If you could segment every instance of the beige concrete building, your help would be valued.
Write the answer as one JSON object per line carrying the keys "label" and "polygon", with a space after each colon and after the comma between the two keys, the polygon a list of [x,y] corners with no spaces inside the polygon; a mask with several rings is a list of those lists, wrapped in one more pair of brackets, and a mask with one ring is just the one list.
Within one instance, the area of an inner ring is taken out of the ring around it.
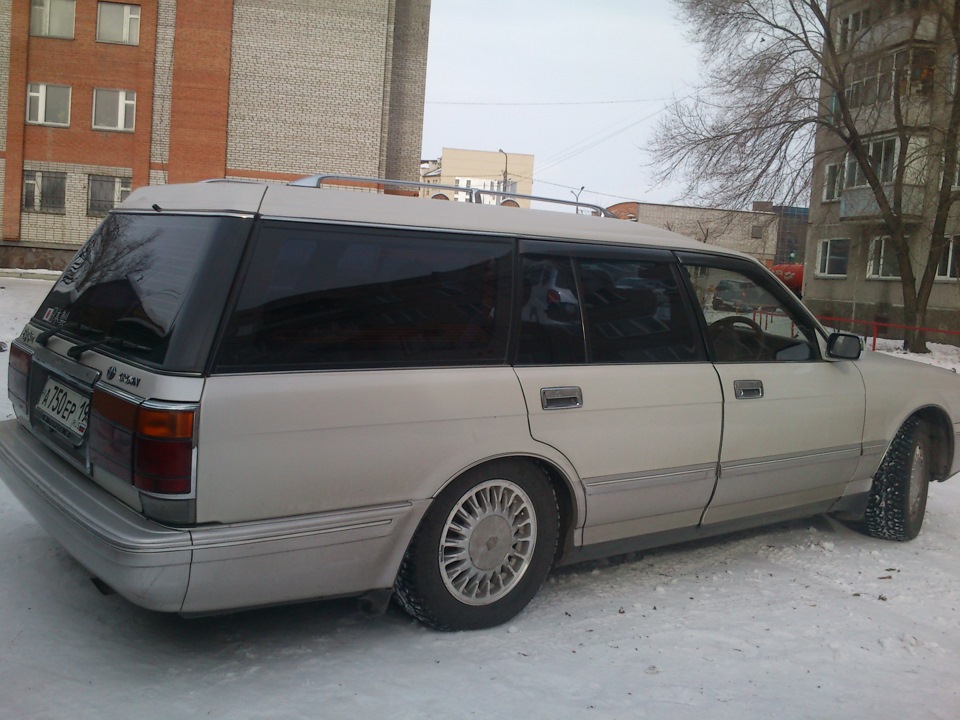
{"label": "beige concrete building", "polygon": [[430,7],[430,0],[271,0],[125,0],[0,0],[0,187],[2,191],[0,267],[62,267],[108,211],[133,190],[144,185],[228,177],[285,181],[320,172],[416,180],[421,144]]}
{"label": "beige concrete building", "polygon": [[770,211],[732,211],[698,207],[632,202],[623,202],[607,208],[620,218],[663,228],[710,245],[736,250],[752,256],[769,266],[773,264],[776,258],[779,223],[779,215]]}
{"label": "beige concrete building", "polygon": [[[954,103],[952,88],[957,72],[956,46],[949,29],[930,3],[898,0],[841,0],[830,3],[828,17],[835,32],[848,79],[846,88],[821,87],[821,100],[825,113],[835,112],[837,92],[843,92],[867,145],[867,151],[889,200],[893,200],[899,157],[905,158],[902,212],[914,267],[923,269],[931,242],[933,216],[940,182],[939,157],[929,172],[924,165],[939,153],[931,147]],[[817,134],[806,263],[804,299],[818,315],[854,319],[861,322],[904,323],[900,272],[892,244],[887,242],[876,196],[844,143],[825,126]],[[948,245],[938,268],[929,302],[926,326],[947,330],[960,330],[960,204],[954,203],[947,226]],[[901,137],[909,137],[906,149],[901,146]],[[960,190],[960,180],[954,181],[954,191]]]}
{"label": "beige concrete building", "polygon": [[[443,148],[441,158],[421,161],[420,175],[423,182],[447,187],[433,191],[421,189],[421,197],[462,201],[466,201],[467,194],[455,188],[478,188],[484,190],[502,191],[527,195],[532,194],[534,155],[502,151],[487,151],[447,148]],[[486,195],[481,199],[488,204],[498,204],[503,201],[491,195]],[[518,199],[517,203],[522,207],[530,207],[530,200]]]}

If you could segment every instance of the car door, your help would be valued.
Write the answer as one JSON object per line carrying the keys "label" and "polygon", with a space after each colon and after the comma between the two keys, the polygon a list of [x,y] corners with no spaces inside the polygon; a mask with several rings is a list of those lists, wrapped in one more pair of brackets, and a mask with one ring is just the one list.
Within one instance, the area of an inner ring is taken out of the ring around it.
{"label": "car door", "polygon": [[[584,544],[696,525],[714,489],[720,441],[722,399],[718,379],[707,356],[674,256],[666,252],[594,248],[555,243],[523,241],[516,372],[525,394],[532,437],[561,451],[578,471],[587,502]],[[543,278],[550,278],[551,287],[543,287]]]}
{"label": "car door", "polygon": [[[825,359],[813,320],[790,294],[751,261],[692,254],[680,254],[704,321],[708,343],[722,387],[724,400],[724,426],[717,488],[703,519],[707,524],[802,506],[822,506],[839,497],[854,472],[861,454],[865,399],[862,377],[852,362]],[[717,288],[735,283],[744,289],[739,305],[713,301]]]}

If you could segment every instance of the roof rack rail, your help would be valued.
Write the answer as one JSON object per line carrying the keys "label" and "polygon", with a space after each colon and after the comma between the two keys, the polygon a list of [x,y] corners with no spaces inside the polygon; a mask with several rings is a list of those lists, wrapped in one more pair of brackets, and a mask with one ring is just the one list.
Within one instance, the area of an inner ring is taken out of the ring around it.
{"label": "roof rack rail", "polygon": [[484,195],[500,198],[521,199],[584,208],[592,211],[599,216],[613,218],[617,217],[612,212],[601,206],[585,202],[491,190],[412,181],[334,174],[318,174],[291,181],[288,185],[320,188],[326,183],[334,184],[336,181],[379,186],[413,187],[431,190],[449,190],[467,194],[470,203],[481,203]]}

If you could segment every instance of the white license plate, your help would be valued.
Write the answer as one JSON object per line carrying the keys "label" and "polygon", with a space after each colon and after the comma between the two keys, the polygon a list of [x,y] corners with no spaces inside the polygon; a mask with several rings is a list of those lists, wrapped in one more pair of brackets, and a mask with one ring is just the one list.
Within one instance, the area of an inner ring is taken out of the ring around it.
{"label": "white license plate", "polygon": [[87,428],[90,400],[78,392],[59,383],[54,378],[49,378],[41,394],[36,407],[44,414],[77,435],[83,437]]}

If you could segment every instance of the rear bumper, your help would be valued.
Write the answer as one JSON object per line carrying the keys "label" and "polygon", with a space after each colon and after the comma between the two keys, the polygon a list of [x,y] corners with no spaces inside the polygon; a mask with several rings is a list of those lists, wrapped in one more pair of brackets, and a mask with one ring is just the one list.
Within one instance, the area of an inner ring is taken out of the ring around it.
{"label": "rear bumper", "polygon": [[168,528],[149,521],[123,505],[44,446],[15,420],[0,422],[0,477],[41,526],[59,542],[87,569],[134,603],[150,609],[175,612],[181,610],[188,584],[191,558],[191,537],[188,531]]}
{"label": "rear bumper", "polygon": [[428,500],[256,522],[179,529],[163,526],[135,513],[54,454],[15,421],[0,422],[0,477],[37,521],[87,569],[133,603],[153,610],[190,613],[213,612],[317,598],[359,594],[369,590],[390,588],[406,547],[427,507]]}

